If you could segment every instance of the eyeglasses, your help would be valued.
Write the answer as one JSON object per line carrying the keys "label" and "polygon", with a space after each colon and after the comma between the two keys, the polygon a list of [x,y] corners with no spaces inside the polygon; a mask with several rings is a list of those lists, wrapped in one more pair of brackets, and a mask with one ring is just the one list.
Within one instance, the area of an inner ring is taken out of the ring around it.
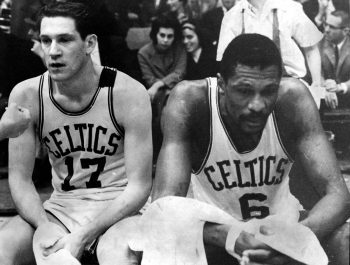
{"label": "eyeglasses", "polygon": [[334,30],[339,29],[343,29],[346,27],[337,27],[332,25],[325,22],[323,22],[323,27],[326,28],[327,26],[331,29]]}

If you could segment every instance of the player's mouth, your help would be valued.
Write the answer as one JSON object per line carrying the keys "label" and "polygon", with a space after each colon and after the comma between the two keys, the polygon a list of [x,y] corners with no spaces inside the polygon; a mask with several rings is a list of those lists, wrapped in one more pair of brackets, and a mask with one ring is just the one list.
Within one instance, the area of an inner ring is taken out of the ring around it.
{"label": "player's mouth", "polygon": [[53,70],[57,70],[63,68],[65,65],[62,63],[50,63],[49,66],[49,68]]}
{"label": "player's mouth", "polygon": [[250,118],[246,118],[245,121],[250,127],[263,127],[265,123],[265,119],[261,117],[248,117]]}

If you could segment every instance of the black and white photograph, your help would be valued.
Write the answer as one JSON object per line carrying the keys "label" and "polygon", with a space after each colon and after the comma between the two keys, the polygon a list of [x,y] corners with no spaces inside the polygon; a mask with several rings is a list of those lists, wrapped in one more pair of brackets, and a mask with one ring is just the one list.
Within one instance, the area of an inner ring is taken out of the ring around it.
{"label": "black and white photograph", "polygon": [[0,0],[0,265],[329,265],[349,265],[350,219],[350,0]]}

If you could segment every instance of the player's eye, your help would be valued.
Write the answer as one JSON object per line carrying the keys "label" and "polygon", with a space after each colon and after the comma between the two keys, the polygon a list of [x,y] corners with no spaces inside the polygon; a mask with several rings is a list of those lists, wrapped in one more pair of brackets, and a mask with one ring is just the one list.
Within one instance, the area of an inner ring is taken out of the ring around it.
{"label": "player's eye", "polygon": [[52,41],[48,38],[41,38],[40,40],[42,44],[46,45],[45,46],[50,44],[51,42]]}

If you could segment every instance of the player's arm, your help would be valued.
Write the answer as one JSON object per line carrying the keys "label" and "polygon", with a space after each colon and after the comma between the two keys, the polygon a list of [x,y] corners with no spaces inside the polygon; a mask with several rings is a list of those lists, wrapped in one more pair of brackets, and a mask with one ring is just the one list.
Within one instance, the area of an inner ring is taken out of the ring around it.
{"label": "player's arm", "polygon": [[152,196],[153,201],[161,197],[172,195],[181,196],[186,196],[190,182],[191,172],[191,152],[190,148],[191,143],[190,132],[191,118],[192,96],[188,94],[188,87],[191,82],[180,82],[174,89],[170,95],[166,106],[163,111],[162,118],[163,143],[158,158]]}
{"label": "player's arm", "polygon": [[302,223],[307,226],[321,239],[336,228],[345,222],[350,215],[349,207],[350,201],[350,196],[336,160],[335,154],[329,142],[326,137],[320,121],[318,110],[311,96],[306,87],[301,84],[297,79],[291,83],[293,87],[289,87],[286,92],[281,96],[278,111],[281,115],[279,121],[284,122],[283,129],[289,128],[289,136],[294,138],[295,144],[287,142],[287,147],[295,146],[295,156],[298,157],[305,172],[312,182],[314,186],[322,197],[311,210],[307,218]]}
{"label": "player's arm", "polygon": [[19,106],[15,103],[13,101],[6,109],[6,110],[1,118],[0,123],[0,140],[7,138],[13,138],[17,137],[23,133],[27,128],[29,126],[30,120],[30,114],[28,109]]}
{"label": "player's arm", "polygon": [[20,215],[23,218],[35,228],[44,222],[48,221],[47,217],[38,194],[32,181],[32,174],[35,162],[36,148],[36,122],[38,115],[38,101],[37,90],[32,87],[38,84],[38,79],[31,79],[17,85],[12,91],[9,98],[9,104],[15,102],[28,109],[32,116],[31,120],[28,127],[21,136],[9,140],[9,183],[11,194],[17,210]]}
{"label": "player's arm", "polygon": [[[123,193],[110,203],[106,209],[101,209],[103,214],[99,215],[94,221],[83,227],[81,233],[83,234],[82,243],[89,243],[108,229],[108,228],[122,219],[137,213],[145,203],[150,194],[152,183],[151,171],[152,169],[152,143],[151,120],[151,109],[149,97],[144,87],[139,83],[129,78],[123,84],[123,78],[119,77],[119,83],[117,78],[118,86],[122,88],[114,92],[115,115],[117,119],[123,127],[125,131],[124,148],[126,174],[128,179],[128,184]],[[124,74],[118,73],[119,76]]]}

